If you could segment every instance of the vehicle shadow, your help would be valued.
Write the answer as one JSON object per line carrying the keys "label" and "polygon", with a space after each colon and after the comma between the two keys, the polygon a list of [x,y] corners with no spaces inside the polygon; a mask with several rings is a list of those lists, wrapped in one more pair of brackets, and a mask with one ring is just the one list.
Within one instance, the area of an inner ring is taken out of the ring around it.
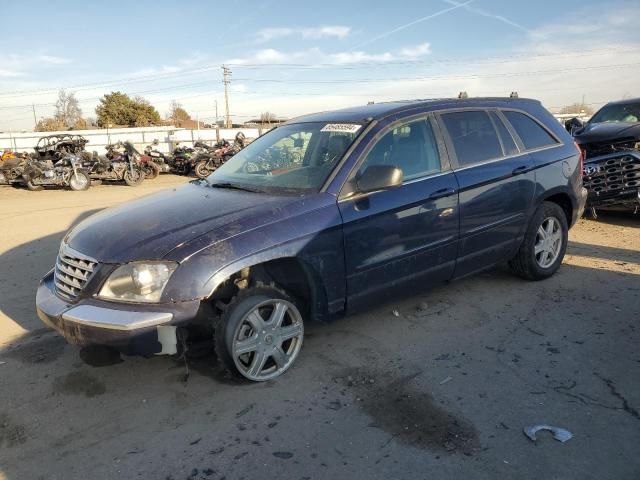
{"label": "vehicle shadow", "polygon": [[568,247],[567,254],[572,255],[585,256],[620,262],[640,263],[640,251],[636,250],[619,248],[583,243],[582,242],[568,241]]}

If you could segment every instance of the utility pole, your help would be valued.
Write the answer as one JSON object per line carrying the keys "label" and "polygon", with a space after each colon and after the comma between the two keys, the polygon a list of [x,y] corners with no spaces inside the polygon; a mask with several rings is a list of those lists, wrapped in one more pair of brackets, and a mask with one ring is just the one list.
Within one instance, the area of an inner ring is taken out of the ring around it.
{"label": "utility pole", "polygon": [[231,70],[225,65],[222,66],[223,74],[223,78],[225,101],[225,111],[226,115],[225,128],[232,128],[232,125],[229,110],[228,87],[230,83]]}
{"label": "utility pole", "polygon": [[218,114],[218,103],[217,99],[214,100],[215,104],[215,124],[217,128],[218,126],[219,117]]}
{"label": "utility pole", "polygon": [[32,104],[33,115],[34,119],[34,131],[38,130],[37,129],[37,119],[35,107],[35,104]]}

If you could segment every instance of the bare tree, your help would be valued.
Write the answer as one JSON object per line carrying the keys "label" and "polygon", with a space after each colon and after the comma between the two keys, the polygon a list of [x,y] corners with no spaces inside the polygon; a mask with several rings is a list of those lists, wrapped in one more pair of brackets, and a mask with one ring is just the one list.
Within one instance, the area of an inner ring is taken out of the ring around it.
{"label": "bare tree", "polygon": [[276,121],[276,115],[271,112],[267,111],[260,114],[260,122],[263,124],[270,124]]}
{"label": "bare tree", "polygon": [[58,100],[56,101],[54,119],[67,128],[74,128],[76,125],[81,123],[82,117],[82,112],[79,106],[79,103],[73,92],[67,92],[63,89],[60,89],[58,96]]}

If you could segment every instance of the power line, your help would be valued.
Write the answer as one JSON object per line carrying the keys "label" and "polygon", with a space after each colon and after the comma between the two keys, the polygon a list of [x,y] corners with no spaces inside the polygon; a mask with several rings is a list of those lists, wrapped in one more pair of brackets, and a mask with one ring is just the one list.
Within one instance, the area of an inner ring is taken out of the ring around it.
{"label": "power line", "polygon": [[[575,52],[545,53],[537,54],[523,53],[515,55],[495,57],[487,57],[479,60],[477,57],[452,60],[405,60],[378,62],[360,62],[348,65],[336,63],[319,63],[315,64],[293,63],[264,63],[254,64],[242,63],[228,64],[227,67],[231,66],[239,68],[253,69],[260,68],[279,68],[307,69],[328,68],[338,70],[349,70],[363,68],[402,65],[425,65],[430,66],[464,64],[497,64],[508,63],[514,59],[530,59],[554,57],[568,57],[575,58],[584,56],[631,53],[638,52],[638,48],[624,50],[598,49]],[[213,71],[219,68],[219,64],[208,64],[192,69],[183,69],[176,72],[158,73],[126,77],[107,81],[30,90],[20,90],[0,93],[0,98],[8,98],[55,93],[62,88],[77,91],[94,89],[104,87],[149,81],[154,81],[172,79],[178,79],[185,76],[190,76]]]}

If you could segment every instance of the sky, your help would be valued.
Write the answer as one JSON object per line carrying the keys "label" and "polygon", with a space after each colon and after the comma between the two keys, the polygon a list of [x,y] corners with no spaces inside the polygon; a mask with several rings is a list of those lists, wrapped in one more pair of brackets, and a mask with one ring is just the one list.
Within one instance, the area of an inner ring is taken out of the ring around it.
{"label": "sky", "polygon": [[172,100],[178,101],[194,118],[214,122],[216,100],[220,119],[225,114],[221,64],[228,65],[232,72],[229,94],[230,112],[234,122],[243,122],[267,111],[284,118],[311,112],[396,99],[452,97],[465,90],[469,96],[504,96],[515,90],[523,97],[539,98],[550,111],[579,101],[596,108],[610,100],[640,96],[640,29],[636,28],[640,12],[639,1],[406,0],[399,2],[368,0],[305,2],[299,0],[193,1],[119,1],[101,2],[0,0],[3,25],[0,46],[0,131],[32,130],[35,119],[51,116],[59,88],[74,92],[86,117],[94,117],[99,97],[114,90],[148,99],[164,117]]}

